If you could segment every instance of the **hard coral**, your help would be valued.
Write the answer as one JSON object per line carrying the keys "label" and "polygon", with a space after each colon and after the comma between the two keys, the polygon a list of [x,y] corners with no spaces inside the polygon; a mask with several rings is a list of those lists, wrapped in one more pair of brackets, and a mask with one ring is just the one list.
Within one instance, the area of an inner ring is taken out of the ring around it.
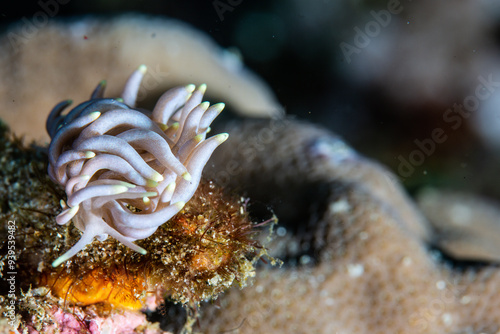
{"label": "hard coral", "polygon": [[102,241],[110,235],[135,251],[145,254],[145,250],[130,241],[147,238],[178,212],[193,195],[198,186],[203,168],[214,150],[227,139],[227,134],[220,134],[205,140],[210,125],[223,108],[224,104],[217,104],[210,107],[208,102],[201,103],[206,86],[202,85],[196,91],[193,85],[171,89],[163,94],[152,112],[134,109],[139,87],[146,70],[145,66],[141,66],[131,76],[124,89],[121,100],[103,98],[104,84],[99,85],[89,101],[82,103],[65,115],[60,114],[69,103],[64,101],[53,109],[47,120],[47,130],[52,138],[49,148],[49,174],[52,180],[64,186],[68,197],[67,206],[57,218],[57,224],[64,225],[73,219],[77,227],[84,232],[82,238],[67,252],[54,262],[52,266],[57,266],[80,251],[96,237]]}
{"label": "hard coral", "polygon": [[[253,286],[243,291],[232,291],[222,298],[220,307],[206,307],[200,325],[206,333],[214,333],[233,330],[240,333],[497,333],[500,329],[500,269],[494,263],[475,266],[451,261],[429,247],[430,229],[390,172],[356,153],[337,137],[318,127],[285,119],[229,125],[230,141],[213,156],[220,166],[210,172],[220,182],[246,191],[259,202],[272,203],[280,220],[277,239],[270,247],[275,255],[286,260],[281,269],[264,269],[258,272]],[[232,178],[226,179],[221,171],[233,171]]]}
{"label": "hard coral", "polygon": [[417,201],[421,209],[426,215],[435,228],[436,232],[432,241],[440,248],[452,256],[460,259],[469,260],[500,262],[500,222],[498,218],[500,214],[499,204],[490,199],[450,190],[442,190],[429,188],[420,192],[417,197]]}

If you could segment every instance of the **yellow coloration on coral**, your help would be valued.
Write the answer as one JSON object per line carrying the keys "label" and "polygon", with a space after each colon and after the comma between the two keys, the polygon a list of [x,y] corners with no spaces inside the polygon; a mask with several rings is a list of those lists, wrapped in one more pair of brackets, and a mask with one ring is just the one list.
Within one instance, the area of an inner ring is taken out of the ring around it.
{"label": "yellow coloration on coral", "polygon": [[144,302],[146,287],[146,282],[139,276],[134,276],[133,279],[123,270],[115,271],[110,275],[110,273],[103,274],[102,269],[94,269],[77,278],[73,275],[62,272],[59,274],[53,272],[42,278],[41,284],[50,287],[53,294],[63,299],[68,303],[74,305],[84,306],[102,303],[109,304],[116,308],[132,310],[140,310]]}

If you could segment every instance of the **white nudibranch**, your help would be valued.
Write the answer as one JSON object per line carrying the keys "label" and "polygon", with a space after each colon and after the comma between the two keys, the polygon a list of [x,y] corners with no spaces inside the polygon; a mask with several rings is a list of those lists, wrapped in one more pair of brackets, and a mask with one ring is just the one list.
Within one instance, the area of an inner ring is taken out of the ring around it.
{"label": "white nudibranch", "polygon": [[81,239],[68,251],[51,264],[55,267],[68,260],[96,238],[103,241],[109,235],[135,251],[145,254],[145,250],[132,242],[149,237],[157,228],[179,212],[196,191],[201,178],[202,170],[215,149],[228,138],[228,134],[224,133],[206,138],[211,123],[225,107],[223,103],[211,105],[202,101],[207,85],[178,87],[167,91],[161,96],[152,112],[134,109],[139,89],[147,67],[142,64],[128,79],[121,98],[103,98],[105,82],[101,82],[94,91],[90,100],[79,105],[63,116],[62,111],[71,104],[70,100],[59,103],[48,116],[46,127],[52,139],[49,148],[49,165],[48,172],[51,179],[64,187],[68,198],[62,212],[55,219],[60,226],[71,221],[83,232]]}

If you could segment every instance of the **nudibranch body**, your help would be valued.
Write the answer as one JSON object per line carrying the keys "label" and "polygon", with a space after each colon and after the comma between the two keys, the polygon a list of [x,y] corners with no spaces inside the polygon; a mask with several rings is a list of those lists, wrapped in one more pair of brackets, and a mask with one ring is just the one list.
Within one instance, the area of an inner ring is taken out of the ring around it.
{"label": "nudibranch body", "polygon": [[201,179],[202,170],[213,152],[229,136],[225,133],[206,138],[210,125],[225,106],[221,103],[211,105],[201,101],[207,86],[201,85],[197,88],[193,85],[171,89],[162,95],[152,112],[135,108],[137,94],[146,69],[143,64],[130,77],[125,86],[121,99],[103,98],[105,83],[101,82],[94,91],[90,100],[79,105],[63,116],[61,112],[72,102],[64,100],[54,108],[47,119],[46,128],[52,139],[49,148],[49,177],[64,187],[68,198],[66,203],[61,202],[64,209],[55,219],[61,226],[72,220],[77,228],[84,232],[81,239],[67,252],[51,264],[56,267],[76,254],[96,238],[102,241],[111,236],[130,248],[144,254],[145,250],[132,242],[149,237],[163,224],[180,211],[195,192]]}

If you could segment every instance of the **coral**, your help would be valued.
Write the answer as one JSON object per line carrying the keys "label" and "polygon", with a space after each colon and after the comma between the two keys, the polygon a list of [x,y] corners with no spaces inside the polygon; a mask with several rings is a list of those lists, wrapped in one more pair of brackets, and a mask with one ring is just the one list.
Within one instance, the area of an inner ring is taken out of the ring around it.
{"label": "coral", "polygon": [[[273,204],[280,221],[277,233],[279,237],[270,246],[274,255],[286,260],[284,268],[258,270],[254,285],[242,291],[232,290],[221,299],[220,307],[206,306],[200,325],[205,332],[214,333],[233,330],[241,333],[497,333],[500,328],[500,271],[497,265],[472,266],[451,261],[428,247],[427,240],[431,240],[431,229],[401,190],[395,178],[382,167],[357,154],[338,138],[315,126],[289,120],[269,122],[252,122],[228,125],[230,136],[225,148],[215,154],[214,158],[221,166],[209,172],[220,182],[245,191],[253,198]],[[229,182],[219,170],[233,161],[239,162]],[[253,149],[239,151],[243,144]]]}
{"label": "coral", "polygon": [[[128,75],[139,62],[149,67],[149,73],[145,78],[145,83],[139,92],[139,99],[143,104],[152,101],[169,88],[191,82],[197,85],[204,83],[208,85],[213,96],[224,101],[235,110],[243,114],[261,116],[276,114],[281,108],[273,94],[265,83],[246,68],[237,57],[219,47],[206,35],[181,22],[170,19],[129,14],[112,18],[96,18],[88,17],[64,21],[53,19],[38,29],[35,34],[25,37],[23,21],[10,27],[0,38],[0,81],[2,85],[0,92],[0,116],[18,136],[24,135],[27,140],[35,139],[43,143],[49,139],[45,132],[39,125],[45,121],[45,113],[32,110],[50,110],[55,102],[64,97],[70,97],[77,101],[86,101],[88,88],[105,78],[112,84],[108,89],[110,96],[118,96],[121,91],[120,84],[125,82]],[[34,100],[26,96],[38,96]]]}
{"label": "coral", "polygon": [[134,109],[140,84],[147,69],[142,65],[130,77],[122,93],[123,103],[116,99],[103,99],[104,84],[98,85],[90,101],[83,102],[65,115],[60,114],[69,102],[65,101],[55,107],[47,119],[47,129],[52,139],[49,148],[49,174],[51,179],[64,187],[68,198],[63,210],[56,218],[58,224],[63,225],[73,219],[75,226],[84,232],[77,244],[54,262],[52,266],[57,266],[73,256],[96,238],[102,241],[110,235],[135,251],[145,254],[145,250],[130,241],[147,238],[155,232],[157,228],[175,215],[192,197],[198,186],[203,168],[214,150],[227,139],[227,134],[219,134],[205,140],[210,125],[225,106],[221,103],[209,107],[209,102],[200,103],[207,86],[201,85],[196,91],[193,85],[175,88],[164,93],[152,112]]}
{"label": "coral", "polygon": [[466,260],[488,261],[500,263],[500,223],[498,219],[500,212],[497,202],[490,199],[461,192],[428,188],[420,192],[417,197],[417,202],[422,211],[428,218],[435,230],[433,241],[435,245],[455,258]]}

